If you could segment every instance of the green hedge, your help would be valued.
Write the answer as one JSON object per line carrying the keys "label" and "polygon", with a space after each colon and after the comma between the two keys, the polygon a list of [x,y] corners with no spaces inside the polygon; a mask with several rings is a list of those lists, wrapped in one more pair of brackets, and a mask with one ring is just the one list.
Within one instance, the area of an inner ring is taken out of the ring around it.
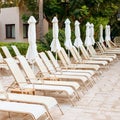
{"label": "green hedge", "polygon": [[[22,55],[26,55],[26,54],[28,47],[29,44],[28,43],[14,42],[7,43],[3,42],[0,42],[0,52],[3,56],[4,58],[5,56],[1,48],[1,46],[7,46],[12,56],[15,56],[15,54],[11,46],[12,45],[18,46],[17,47]],[[38,52],[44,51],[48,49],[44,46],[44,44],[37,43],[37,48]]]}
{"label": "green hedge", "polygon": [[[12,45],[18,46],[17,47],[22,55],[26,55],[26,54],[28,47],[29,44],[28,43],[16,42],[10,42],[8,43],[4,42],[0,42],[0,53],[4,56],[5,56],[1,48],[1,46],[7,46],[12,56],[15,56],[15,54],[11,46]],[[50,45],[53,39],[53,37],[52,30],[48,30],[50,31],[45,35],[44,40],[45,41],[39,41],[41,40],[37,41],[37,48],[38,52],[49,50],[50,50]],[[60,28],[59,33],[59,40],[62,47],[64,47],[65,38],[65,34],[64,30],[61,30]],[[73,42],[75,38],[74,33],[72,30],[71,38],[72,42]]]}
{"label": "green hedge", "polygon": [[[48,30],[50,31],[45,35],[45,40],[47,47],[47,49],[50,49],[50,45],[53,39],[53,37],[52,30]],[[59,29],[59,35],[58,35],[61,46],[64,47],[65,37],[65,30],[61,29]],[[72,30],[71,34],[71,38],[72,44],[74,42],[75,38],[74,32]]]}

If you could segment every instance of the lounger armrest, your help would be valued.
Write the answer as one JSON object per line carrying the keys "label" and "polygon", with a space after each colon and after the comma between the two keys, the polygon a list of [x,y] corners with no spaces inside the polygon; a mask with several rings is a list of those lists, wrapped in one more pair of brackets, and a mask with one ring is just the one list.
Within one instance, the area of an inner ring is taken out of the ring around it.
{"label": "lounger armrest", "polygon": [[67,66],[70,67],[74,67],[74,69],[77,65],[78,64],[71,65],[73,64]]}
{"label": "lounger armrest", "polygon": [[47,79],[52,80],[58,80],[58,79],[55,74],[52,74],[53,76],[54,77],[50,76],[48,77],[47,75],[45,78],[45,76],[41,79],[45,80],[49,80]]}
{"label": "lounger armrest", "polygon": [[57,72],[58,71],[62,71],[62,68],[60,67],[56,67]]}
{"label": "lounger armrest", "polygon": [[4,95],[6,100],[9,101],[9,98],[7,92],[3,90],[4,91],[0,91],[0,94],[3,94]]}
{"label": "lounger armrest", "polygon": [[41,73],[40,71],[36,73],[36,77],[43,77],[42,71]]}

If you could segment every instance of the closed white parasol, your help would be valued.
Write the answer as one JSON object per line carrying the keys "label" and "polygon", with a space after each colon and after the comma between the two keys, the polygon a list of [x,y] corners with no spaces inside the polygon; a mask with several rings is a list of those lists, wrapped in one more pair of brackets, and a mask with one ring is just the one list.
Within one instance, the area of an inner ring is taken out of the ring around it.
{"label": "closed white parasol", "polygon": [[86,32],[85,43],[84,41],[85,46],[91,46],[93,44],[91,40],[91,36],[90,33],[91,35],[90,26],[91,26],[89,22],[87,22],[86,27]]}
{"label": "closed white parasol", "polygon": [[92,45],[96,44],[95,43],[94,34],[94,25],[95,24],[91,23],[90,28],[90,33]]}
{"label": "closed white parasol", "polygon": [[74,42],[74,46],[78,48],[83,45],[83,43],[81,39],[80,29],[79,25],[80,25],[79,21],[76,20],[75,23],[75,37],[76,37]]}
{"label": "closed white parasol", "polygon": [[103,25],[101,23],[100,28],[100,33],[99,42],[102,43],[104,42],[103,33]]}
{"label": "closed white parasol", "polygon": [[68,19],[66,19],[65,24],[65,43],[64,44],[67,50],[70,50],[72,46],[71,37],[71,33],[70,20]]}
{"label": "closed white parasol", "polygon": [[56,52],[56,55],[57,53],[61,48],[61,47],[58,37],[59,30],[58,25],[58,21],[57,17],[54,17],[52,21],[53,25],[53,39],[50,46],[51,47],[51,51]]}
{"label": "closed white parasol", "polygon": [[33,64],[35,61],[36,56],[38,55],[36,43],[36,21],[34,17],[32,16],[31,15],[28,21],[29,25],[28,32],[28,39],[29,45],[26,55],[26,59],[27,59],[29,63]]}
{"label": "closed white parasol", "polygon": [[105,41],[110,41],[111,40],[110,33],[110,26],[108,25],[106,25],[105,30]]}

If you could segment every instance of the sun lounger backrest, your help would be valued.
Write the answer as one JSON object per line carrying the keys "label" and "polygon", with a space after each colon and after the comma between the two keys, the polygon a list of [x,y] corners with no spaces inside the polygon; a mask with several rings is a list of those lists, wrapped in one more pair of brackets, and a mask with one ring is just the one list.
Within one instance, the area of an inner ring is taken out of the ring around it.
{"label": "sun lounger backrest", "polygon": [[104,50],[99,42],[96,43],[98,47],[102,54],[104,51]]}
{"label": "sun lounger backrest", "polygon": [[0,54],[0,60],[3,60],[3,57],[1,53]]}
{"label": "sun lounger backrest", "polygon": [[73,49],[80,63],[82,60],[82,59],[79,53],[81,51],[78,52],[75,46],[73,46]]}
{"label": "sun lounger backrest", "polygon": [[103,42],[101,44],[102,48],[103,46],[104,51],[107,49]]}
{"label": "sun lounger backrest", "polygon": [[15,45],[10,46],[12,47],[16,55],[16,56],[20,56],[21,54],[18,49]]}
{"label": "sun lounger backrest", "polygon": [[39,54],[41,58],[46,66],[50,73],[55,73],[56,71],[54,67],[51,63],[47,56],[44,52],[40,52]]}
{"label": "sun lounger backrest", "polygon": [[3,63],[4,61],[4,59],[1,53],[0,54],[0,63]]}
{"label": "sun lounger backrest", "polygon": [[87,51],[83,45],[79,47],[81,48],[80,49],[82,53],[85,58],[85,59],[89,59],[89,55]]}
{"label": "sun lounger backrest", "polygon": [[91,45],[92,46],[88,46],[87,48],[89,52],[91,55],[92,56],[97,54],[93,46]]}
{"label": "sun lounger backrest", "polygon": [[64,57],[64,58],[66,61],[66,62],[68,65],[71,64],[70,58],[68,56],[64,48],[61,48],[61,52]]}
{"label": "sun lounger backrest", "polygon": [[18,65],[13,58],[6,58],[5,60],[13,75],[16,81],[19,85],[20,87],[21,88],[27,84],[26,80]]}
{"label": "sun lounger backrest", "polygon": [[51,51],[47,51],[47,53],[49,57],[50,58],[52,63],[53,63],[54,67],[59,70],[60,68],[60,66],[54,56]]}
{"label": "sun lounger backrest", "polygon": [[109,42],[111,45],[111,47],[117,47],[117,46],[114,42],[110,40]]}
{"label": "sun lounger backrest", "polygon": [[12,57],[7,47],[5,46],[0,47],[2,48],[2,50],[7,58]]}
{"label": "sun lounger backrest", "polygon": [[73,58],[77,64],[79,61],[73,48],[72,46],[70,50],[72,57],[73,55]]}
{"label": "sun lounger backrest", "polygon": [[64,57],[61,52],[62,51],[59,51],[57,52],[60,59],[63,65],[67,68],[67,64]]}
{"label": "sun lounger backrest", "polygon": [[87,49],[91,56],[93,55],[93,53],[90,47],[91,46],[87,46]]}
{"label": "sun lounger backrest", "polygon": [[107,48],[111,48],[111,45],[109,41],[105,41],[107,46],[109,47]]}
{"label": "sun lounger backrest", "polygon": [[94,55],[97,54],[94,47],[91,45],[90,47]]}
{"label": "sun lounger backrest", "polygon": [[35,61],[43,76],[49,76],[49,72],[43,62],[39,56],[37,57],[36,57]]}
{"label": "sun lounger backrest", "polygon": [[31,82],[32,84],[33,82],[32,81],[36,79],[36,77],[30,66],[27,61],[25,57],[21,55],[22,56],[17,56],[18,61],[19,59],[20,64],[22,67],[27,76]]}

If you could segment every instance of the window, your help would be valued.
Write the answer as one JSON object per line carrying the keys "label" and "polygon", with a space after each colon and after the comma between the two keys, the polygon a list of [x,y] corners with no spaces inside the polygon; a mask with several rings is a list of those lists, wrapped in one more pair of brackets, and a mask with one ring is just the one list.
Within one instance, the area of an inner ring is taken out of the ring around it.
{"label": "window", "polygon": [[23,38],[28,38],[28,24],[23,24]]}
{"label": "window", "polygon": [[15,24],[6,24],[6,38],[15,38]]}

